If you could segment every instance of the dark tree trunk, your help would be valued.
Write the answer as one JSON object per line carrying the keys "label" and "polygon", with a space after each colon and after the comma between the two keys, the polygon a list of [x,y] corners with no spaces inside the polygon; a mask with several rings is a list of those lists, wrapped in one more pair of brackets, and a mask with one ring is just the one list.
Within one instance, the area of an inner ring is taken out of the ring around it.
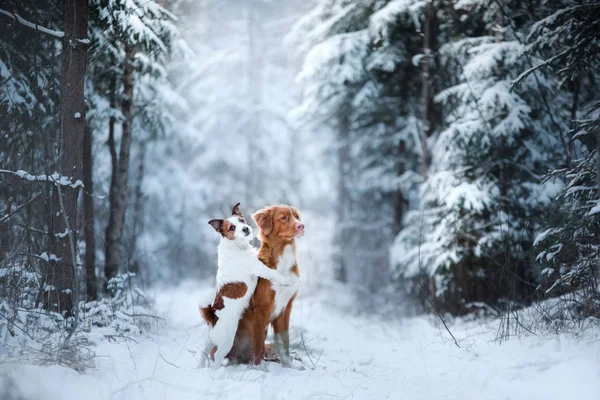
{"label": "dark tree trunk", "polygon": [[596,181],[598,197],[600,197],[600,127],[596,126],[596,177]]}
{"label": "dark tree trunk", "polygon": [[86,300],[95,300],[97,296],[97,283],[95,269],[95,236],[94,225],[95,221],[94,208],[94,200],[93,195],[94,193],[93,180],[92,133],[90,129],[86,127],[84,132],[83,149],[83,180],[85,189],[83,199],[84,238],[86,246],[85,258],[86,288]]}
{"label": "dark tree trunk", "polygon": [[145,173],[145,166],[146,142],[142,141],[140,144],[137,171],[137,181],[135,185],[133,204],[134,209],[133,210],[132,233],[129,244],[128,255],[128,265],[130,265],[131,271],[137,274],[138,279],[143,280],[140,274],[139,263],[137,259],[136,260],[137,238],[142,234],[144,227],[143,223],[144,213],[144,204],[143,181]]}
{"label": "dark tree trunk", "polygon": [[[572,82],[573,88],[573,101],[571,111],[571,119],[570,123],[571,125],[571,129],[576,129],[576,124],[577,114],[579,109],[580,95],[581,80],[578,78]],[[576,157],[574,151],[573,140],[569,140],[567,156],[565,157],[567,167],[570,167],[571,161],[570,163],[571,156]]]}
{"label": "dark tree trunk", "polygon": [[430,66],[432,54],[432,27],[434,15],[433,3],[428,3],[425,10],[425,19],[423,31],[423,56],[420,61],[420,66],[422,78],[421,95],[421,114],[422,128],[420,133],[421,139],[422,155],[421,172],[423,176],[427,175],[430,162],[430,158],[427,140],[431,134],[431,112],[430,108],[431,102],[430,75]]}
{"label": "dark tree trunk", "polygon": [[116,110],[117,88],[117,79],[116,75],[112,75],[110,83],[110,100],[109,102],[111,113],[109,120],[109,132],[107,144],[111,158],[111,180],[109,190],[109,224],[106,229],[105,234],[105,267],[104,271],[105,283],[103,286],[104,291],[107,291],[106,282],[117,273],[109,270],[106,262],[110,240],[110,236],[112,233],[110,223],[115,196],[114,194],[115,188],[115,183],[118,173],[118,160],[115,139],[115,131],[116,119],[113,112]]}
{"label": "dark tree trunk", "polygon": [[131,63],[133,61],[134,51],[132,47],[126,48],[124,71],[123,76],[123,88],[122,111],[124,119],[122,126],[122,134],[119,155],[115,177],[112,181],[113,190],[111,189],[112,197],[110,201],[110,209],[109,220],[106,233],[106,252],[105,277],[108,281],[117,274],[124,254],[123,243],[123,237],[127,197],[130,151],[132,139],[131,132],[133,112],[133,90],[134,86],[133,67]]}
{"label": "dark tree trunk", "polygon": [[[394,215],[393,234],[396,235],[399,233],[402,228],[403,219],[404,215],[404,209],[406,201],[404,194],[401,188],[397,188],[395,193],[394,200]],[[397,156],[397,169],[396,174],[399,179],[405,172],[405,164],[404,160],[405,154],[405,143],[401,139],[398,145]]]}
{"label": "dark tree trunk", "polygon": [[[350,161],[350,150],[349,137],[350,123],[347,116],[343,110],[338,117],[338,136],[339,140],[338,157],[338,197],[336,206],[337,218],[337,224],[343,224],[348,221],[348,216],[350,209],[350,196],[347,183]],[[338,237],[337,250],[338,263],[335,275],[335,279],[344,283],[348,282],[346,248],[343,246],[348,246],[349,238],[348,229],[342,226]]]}
{"label": "dark tree trunk", "polygon": [[[61,137],[59,151],[60,163],[60,172],[74,181],[82,179],[82,160],[85,119],[84,85],[87,45],[81,41],[87,39],[88,19],[88,0],[72,0],[65,2],[65,19],[60,89],[61,101],[60,111],[61,127]],[[52,238],[54,251],[58,261],[52,262],[46,276],[45,283],[47,284],[44,304],[46,308],[63,312],[68,316],[72,315],[74,302],[78,288],[75,282],[76,248],[74,244],[75,239],[78,191],[68,186],[54,188],[53,196],[52,225],[55,234]]]}
{"label": "dark tree trunk", "polygon": [[114,111],[116,110],[117,88],[117,79],[116,75],[112,75],[110,83],[110,98],[109,103],[111,114],[109,118],[109,128],[108,145],[111,158],[111,180],[109,197],[109,201],[113,198],[114,182],[117,175],[117,163],[118,159],[117,156],[115,140],[114,136],[115,132],[116,119],[114,115]]}

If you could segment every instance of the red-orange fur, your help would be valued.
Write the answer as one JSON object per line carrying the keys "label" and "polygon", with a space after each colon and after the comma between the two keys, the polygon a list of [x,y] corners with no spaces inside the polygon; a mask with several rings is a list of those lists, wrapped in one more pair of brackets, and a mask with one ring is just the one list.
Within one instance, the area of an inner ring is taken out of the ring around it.
{"label": "red-orange fur", "polygon": [[202,317],[210,326],[214,327],[218,321],[218,317],[216,316],[215,311],[211,304],[205,307],[200,307],[200,312]]}
{"label": "red-orange fur", "polygon": [[[274,307],[275,293],[271,287],[271,283],[267,280],[259,278],[256,289],[249,305],[239,323],[233,348],[228,356],[240,362],[253,362],[258,365],[264,359],[265,349],[264,343],[269,323],[271,323],[275,334],[282,335],[285,348],[289,352],[289,321],[295,296],[292,297],[282,313],[273,320],[270,318]],[[297,219],[301,219],[297,208],[287,206],[271,206],[252,215],[260,229],[259,236],[263,242],[259,252],[259,259],[270,268],[276,269],[279,259],[287,245],[291,245],[295,249],[295,240],[296,228],[293,216]],[[294,274],[299,275],[297,265],[291,270]],[[283,215],[287,217],[286,221],[282,220]]]}

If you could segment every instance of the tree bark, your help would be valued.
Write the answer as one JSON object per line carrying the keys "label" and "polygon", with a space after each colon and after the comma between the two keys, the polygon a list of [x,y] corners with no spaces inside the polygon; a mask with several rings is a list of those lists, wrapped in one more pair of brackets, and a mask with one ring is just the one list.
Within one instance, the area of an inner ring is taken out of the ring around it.
{"label": "tree bark", "polygon": [[338,250],[338,265],[335,275],[335,279],[343,283],[348,283],[347,265],[344,246],[348,246],[348,240],[349,236],[347,230],[343,225],[348,220],[347,216],[349,212],[350,204],[350,195],[346,181],[348,178],[350,159],[349,137],[350,123],[345,110],[341,110],[338,119],[338,136],[339,140],[338,159],[338,196],[336,208],[337,214],[337,223],[342,224],[337,244]]}
{"label": "tree bark", "polygon": [[[402,227],[403,220],[404,214],[404,209],[406,201],[402,190],[399,186],[396,190],[394,197],[394,215],[393,234],[396,235],[401,231]],[[405,152],[405,144],[404,140],[400,140],[397,151],[398,152],[397,157],[397,168],[396,175],[399,179],[405,172],[405,164],[404,160]]]}
{"label": "tree bark", "polygon": [[94,225],[95,221],[94,208],[94,200],[93,195],[94,191],[93,182],[92,132],[87,126],[84,131],[83,150],[83,180],[85,189],[83,200],[84,238],[86,246],[85,258],[86,286],[86,300],[95,300],[97,296],[97,285],[95,269],[95,236]]}
{"label": "tree bark", "polygon": [[422,128],[420,133],[422,150],[422,157],[421,172],[424,177],[427,175],[430,162],[430,158],[427,140],[431,134],[430,107],[431,102],[430,77],[430,67],[432,52],[432,26],[434,15],[433,3],[429,2],[426,7],[425,12],[425,20],[423,32],[423,56],[420,61],[420,66],[422,78],[421,97],[421,116]]}
{"label": "tree bark", "polygon": [[111,177],[108,200],[109,200],[109,224],[106,229],[105,234],[105,267],[104,271],[105,283],[103,286],[104,291],[107,292],[107,287],[106,283],[115,273],[107,268],[108,263],[106,263],[109,246],[111,240],[112,230],[110,223],[111,219],[111,215],[115,200],[115,183],[118,173],[118,160],[115,141],[115,131],[116,119],[113,112],[116,110],[117,88],[117,78],[115,74],[113,74],[110,83],[110,97],[109,104],[111,113],[109,119],[109,132],[107,144],[111,159]]}
{"label": "tree bark", "polygon": [[110,83],[110,96],[109,105],[110,109],[109,126],[108,146],[111,158],[111,182],[109,190],[111,191],[109,195],[109,200],[113,198],[112,190],[114,190],[114,180],[117,175],[117,165],[118,157],[117,157],[115,140],[114,136],[115,132],[116,118],[114,115],[114,110],[116,109],[117,87],[117,79],[116,75],[112,75]]}
{"label": "tree bark", "polygon": [[596,134],[596,180],[598,197],[600,198],[600,124],[596,123],[598,124],[595,124]]}
{"label": "tree bark", "polygon": [[133,204],[133,210],[132,233],[129,244],[128,255],[128,263],[131,267],[131,272],[135,272],[139,280],[141,279],[138,260],[136,259],[137,239],[142,233],[144,228],[143,220],[144,218],[144,204],[143,181],[145,173],[145,168],[146,142],[142,141],[139,147],[139,156],[137,167],[137,180],[135,186]]}
{"label": "tree bark", "polygon": [[117,164],[116,175],[112,181],[109,220],[106,232],[106,249],[105,278],[107,281],[114,277],[118,273],[122,258],[124,254],[123,243],[123,236],[128,189],[128,183],[130,152],[132,139],[131,132],[133,112],[133,92],[134,86],[133,67],[131,63],[133,61],[134,51],[133,47],[127,47],[125,51],[125,61],[123,77],[123,88],[122,111],[124,119],[122,125],[122,134],[119,155]]}
{"label": "tree bark", "polygon": [[[570,124],[572,129],[576,129],[576,124],[577,114],[579,109],[580,93],[581,81],[579,77],[573,81],[572,84],[574,86],[573,91],[573,101],[571,111],[571,120]],[[575,157],[572,136],[568,142],[568,148],[566,151],[567,153],[565,158],[567,167],[571,167],[571,156]]]}
{"label": "tree bark", "polygon": [[[59,146],[60,169],[63,175],[72,178],[73,182],[82,179],[82,160],[85,119],[84,82],[86,67],[87,46],[81,39],[87,39],[88,21],[88,0],[67,0],[65,4],[65,20],[61,74],[60,94],[61,98],[60,110],[61,138]],[[57,185],[53,192],[55,210],[52,210],[52,231],[56,234],[51,237],[57,262],[51,261],[45,280],[44,306],[48,309],[64,312],[65,316],[71,316],[78,288],[75,281],[76,249],[73,245],[76,226],[78,190],[64,185],[60,191]]]}

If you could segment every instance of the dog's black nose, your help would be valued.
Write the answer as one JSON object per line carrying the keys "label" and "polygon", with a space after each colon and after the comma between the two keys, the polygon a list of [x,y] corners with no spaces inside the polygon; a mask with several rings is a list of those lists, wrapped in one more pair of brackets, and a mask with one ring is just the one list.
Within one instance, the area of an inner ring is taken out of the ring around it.
{"label": "dog's black nose", "polygon": [[249,234],[249,229],[248,227],[244,227],[242,230],[246,235]]}

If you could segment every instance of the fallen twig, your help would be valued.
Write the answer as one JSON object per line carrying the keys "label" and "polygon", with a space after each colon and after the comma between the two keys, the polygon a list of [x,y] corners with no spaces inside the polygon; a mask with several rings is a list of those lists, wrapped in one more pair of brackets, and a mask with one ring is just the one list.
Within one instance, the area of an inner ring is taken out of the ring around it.
{"label": "fallen twig", "polygon": [[169,361],[164,358],[161,353],[158,353],[159,355],[163,360],[164,361],[168,364],[177,368],[180,369],[180,367]]}
{"label": "fallen twig", "polygon": [[157,319],[163,321],[165,321],[165,318],[153,315],[147,314],[130,314],[123,312],[121,313],[127,316],[132,318],[139,317],[147,317]]}

